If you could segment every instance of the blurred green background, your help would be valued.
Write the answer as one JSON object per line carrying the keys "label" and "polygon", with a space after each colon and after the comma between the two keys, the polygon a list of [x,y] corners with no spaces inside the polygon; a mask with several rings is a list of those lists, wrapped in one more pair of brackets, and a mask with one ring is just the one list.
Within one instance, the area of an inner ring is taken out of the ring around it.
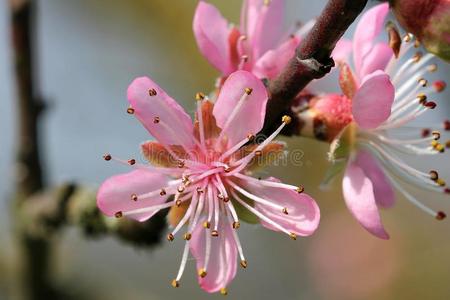
{"label": "blurred green background", "polygon": [[[127,169],[117,165],[105,164],[100,157],[105,151],[121,157],[139,156],[139,143],[149,138],[147,133],[135,119],[127,116],[126,88],[135,76],[149,75],[190,112],[194,109],[194,96],[197,91],[210,91],[218,74],[197,51],[191,27],[196,1],[126,0],[39,0],[38,5],[38,22],[35,28],[38,43],[39,91],[51,104],[41,124],[44,170],[52,185],[74,180],[95,188],[107,177]],[[391,241],[381,241],[369,235],[353,220],[342,199],[339,179],[327,192],[316,189],[327,166],[326,157],[327,145],[303,138],[284,138],[291,149],[301,149],[304,153],[301,166],[284,168],[273,167],[266,172],[293,184],[301,183],[318,202],[322,212],[321,225],[315,235],[292,242],[283,235],[249,225],[241,226],[240,235],[250,267],[239,272],[229,289],[229,299],[450,299],[450,238],[448,221],[438,222],[415,208],[400,197],[396,207],[383,213],[383,220],[391,235]],[[177,270],[182,250],[181,240],[170,244],[164,242],[153,251],[136,250],[113,239],[85,240],[76,229],[70,229],[60,235],[53,263],[55,283],[74,295],[85,294],[94,299],[214,299],[222,296],[205,294],[197,285],[193,260],[189,264],[178,290],[169,285]],[[1,1],[0,9],[0,186],[0,299],[8,299],[18,258],[11,235],[10,198],[13,188],[12,166],[14,157],[15,125],[15,95],[12,71],[7,1]],[[287,1],[287,24],[300,20],[305,21],[319,14],[326,1],[292,1]],[[230,21],[238,23],[241,1],[212,1]],[[450,212],[449,197],[416,191],[429,205]],[[437,166],[450,178],[450,160],[447,154],[422,166],[427,170]],[[440,108],[428,120],[439,120],[450,115],[448,91],[439,101]],[[314,87],[337,92],[332,77]],[[449,79],[449,67],[441,62],[442,67],[437,76]]]}

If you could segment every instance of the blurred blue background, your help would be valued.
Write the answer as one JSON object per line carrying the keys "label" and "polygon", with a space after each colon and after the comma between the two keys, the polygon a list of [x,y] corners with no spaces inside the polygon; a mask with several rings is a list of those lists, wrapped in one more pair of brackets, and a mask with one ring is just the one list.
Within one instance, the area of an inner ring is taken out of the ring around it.
{"label": "blurred blue background", "polygon": [[[139,143],[149,138],[148,134],[138,122],[126,114],[126,88],[134,77],[148,74],[191,113],[194,107],[194,96],[197,91],[210,91],[217,74],[200,55],[196,47],[191,28],[196,1],[134,0],[81,0],[77,1],[39,0],[38,5],[38,22],[35,27],[38,43],[39,91],[51,105],[41,124],[44,171],[52,185],[74,179],[95,189],[107,176],[126,170],[121,166],[104,163],[100,156],[106,152],[125,158],[139,155]],[[317,189],[326,165],[327,145],[301,138],[285,138],[291,148],[304,150],[303,165],[295,168],[272,168],[268,172],[293,184],[302,183],[317,200],[322,210],[322,224],[314,236],[293,242],[284,236],[250,225],[241,226],[240,234],[249,263],[249,269],[240,270],[229,290],[229,299],[448,299],[450,295],[450,238],[448,221],[438,222],[401,199],[393,209],[383,213],[383,220],[391,235],[391,241],[377,240],[362,230],[346,210],[339,187],[339,180],[326,192]],[[112,239],[85,240],[76,229],[63,231],[54,259],[55,282],[75,291],[86,291],[100,299],[202,299],[222,297],[204,293],[197,285],[193,260],[188,266],[179,289],[173,289],[169,284],[177,271],[182,249],[181,240],[169,245],[164,242],[152,252],[137,250]],[[0,264],[0,299],[8,299],[6,295],[10,288],[17,258],[11,233],[10,198],[13,188],[13,155],[15,131],[15,93],[12,71],[7,0],[0,2]],[[319,14],[326,1],[292,1],[287,1],[287,24],[300,20],[305,21]],[[217,1],[212,1],[230,21],[238,23],[241,1]],[[438,100],[439,109],[422,120],[436,122],[450,116],[449,91]],[[416,191],[429,204],[440,209],[450,211],[449,197]],[[448,154],[422,165],[427,170],[439,165],[443,175],[450,179],[450,160]],[[337,91],[332,77],[316,86],[329,91]],[[440,62],[439,78],[449,79],[449,66]]]}

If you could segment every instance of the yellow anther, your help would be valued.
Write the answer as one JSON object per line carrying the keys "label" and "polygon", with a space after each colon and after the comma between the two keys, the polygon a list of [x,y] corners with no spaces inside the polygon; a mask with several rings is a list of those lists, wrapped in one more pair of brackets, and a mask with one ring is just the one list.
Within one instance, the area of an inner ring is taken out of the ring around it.
{"label": "yellow anther", "polygon": [[439,186],[443,187],[446,186],[446,183],[443,179],[439,178],[435,181]]}
{"label": "yellow anther", "polygon": [[247,268],[248,264],[246,260],[241,260],[240,264],[242,268],[245,268],[243,269]]}
{"label": "yellow anther", "polygon": [[212,236],[214,237],[218,237],[219,235],[218,231],[217,230],[213,230],[211,233]]}
{"label": "yellow anther", "polygon": [[179,285],[179,280],[178,282],[175,278],[171,283],[172,287],[177,288],[178,288],[180,284]]}
{"label": "yellow anther", "polygon": [[210,222],[206,221],[204,222],[203,223],[203,227],[207,229],[211,228],[210,227]]}
{"label": "yellow anther", "polygon": [[288,210],[286,207],[282,209],[282,212],[287,215],[288,215]]}
{"label": "yellow anther", "polygon": [[289,116],[285,115],[282,117],[282,122],[286,124],[286,125],[290,123],[292,120],[293,119]]}
{"label": "yellow anther", "polygon": [[206,277],[207,273],[205,269],[203,268],[198,270],[198,275],[202,278]]}
{"label": "yellow anther", "polygon": [[171,233],[170,232],[167,236],[167,240],[169,241],[173,241],[174,239],[174,235]]}
{"label": "yellow anther", "polygon": [[421,77],[418,81],[418,82],[422,87],[426,87],[428,83],[428,81],[426,79],[422,78]]}
{"label": "yellow anther", "polygon": [[403,40],[403,41],[407,43],[411,41],[412,39],[412,34],[408,33],[404,35]]}
{"label": "yellow anther", "polygon": [[303,186],[298,186],[300,187],[297,187],[295,191],[298,193],[303,193],[305,189],[304,188]]}
{"label": "yellow anther", "polygon": [[197,94],[196,92],[195,98],[197,101],[201,101],[205,99],[205,94],[204,94],[200,92],[198,92]]}
{"label": "yellow anther", "polygon": [[445,150],[445,148],[442,144],[438,143],[435,147],[434,145],[435,150],[439,152],[444,152]]}
{"label": "yellow anther", "polygon": [[420,104],[424,104],[426,101],[427,100],[427,96],[425,94],[421,93],[417,95],[417,97],[419,101]]}
{"label": "yellow anther", "polygon": [[119,211],[115,213],[115,217],[117,218],[121,218],[123,215],[124,214],[120,211]]}
{"label": "yellow anther", "polygon": [[134,114],[135,110],[131,107],[130,107],[128,108],[127,109],[127,113],[130,114]]}
{"label": "yellow anther", "polygon": [[288,235],[292,238],[290,239],[296,240],[297,239],[297,235],[294,233],[292,232]]}
{"label": "yellow anther", "polygon": [[186,240],[189,241],[190,240],[192,236],[191,233],[185,233],[183,237],[185,241]]}
{"label": "yellow anther", "polygon": [[252,93],[253,89],[248,87],[246,89],[245,87],[245,92],[248,96],[249,95]]}
{"label": "yellow anther", "polygon": [[413,62],[415,63],[419,62],[423,55],[421,52],[417,52],[412,58]]}
{"label": "yellow anther", "polygon": [[434,181],[438,180],[439,178],[438,172],[434,170],[430,170],[432,171],[429,171],[430,179]]}
{"label": "yellow anther", "polygon": [[427,67],[429,68],[427,68],[430,73],[436,72],[438,68],[437,64],[432,64]]}
{"label": "yellow anther", "polygon": [[[187,184],[185,183],[189,182],[189,176],[187,175],[183,175],[182,178],[182,183]],[[180,162],[179,160],[178,164]]]}
{"label": "yellow anther", "polygon": [[232,226],[235,230],[236,229],[240,228],[240,222],[233,222]]}
{"label": "yellow anther", "polygon": [[221,295],[222,295],[226,296],[228,293],[227,289],[225,288],[221,288],[220,291]]}
{"label": "yellow anther", "polygon": [[433,131],[432,134],[434,138],[434,140],[439,140],[441,136],[440,132],[438,131]]}

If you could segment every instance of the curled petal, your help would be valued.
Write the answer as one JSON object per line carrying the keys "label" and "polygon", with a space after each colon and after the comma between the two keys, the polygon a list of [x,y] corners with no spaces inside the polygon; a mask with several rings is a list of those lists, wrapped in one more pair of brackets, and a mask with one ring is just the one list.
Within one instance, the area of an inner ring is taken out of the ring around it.
{"label": "curled petal", "polygon": [[372,49],[368,52],[363,61],[361,67],[360,74],[361,78],[378,70],[385,70],[386,67],[390,60],[393,56],[393,51],[390,46],[385,43],[379,43],[374,45]]}
{"label": "curled petal", "polygon": [[[220,221],[218,229],[219,235],[216,237],[209,236],[211,243],[209,262],[206,271],[207,275],[203,278],[199,276],[198,278],[200,286],[206,291],[212,293],[220,291],[223,288],[227,287],[236,275],[237,267],[237,247],[234,238],[231,225],[223,216]],[[206,234],[210,235],[209,231],[201,226],[196,226],[192,234],[192,237],[190,241],[190,249],[192,254],[196,260],[196,265],[198,270],[205,268],[206,252]]]}
{"label": "curled petal", "polygon": [[331,55],[334,60],[339,63],[344,62],[348,62],[348,60],[349,56],[352,51],[352,46],[353,44],[351,40],[345,39],[343,38],[337,42],[336,46]]}
{"label": "curled petal", "polygon": [[366,129],[375,128],[382,124],[386,120],[387,120],[391,113],[391,109],[395,95],[395,90],[393,84],[392,84],[388,75],[382,71],[375,71],[375,72],[365,77],[362,84],[356,93],[353,99],[352,113],[355,120],[359,127]]}
{"label": "curled petal", "polygon": [[357,154],[355,161],[356,164],[363,170],[365,174],[370,180],[372,182],[375,199],[377,205],[384,208],[389,208],[393,206],[395,202],[395,194],[392,186],[390,182],[384,173],[379,164],[372,154],[366,150],[360,150]]}
{"label": "curled petal", "polygon": [[148,77],[138,77],[129,85],[127,94],[129,102],[134,110],[136,116],[150,133],[153,136],[161,143],[169,145],[182,145],[191,148],[195,145],[195,141],[193,137],[193,126],[191,118],[177,102],[165,93],[166,92]]}
{"label": "curled petal", "polygon": [[295,54],[295,50],[299,43],[300,39],[294,36],[290,38],[276,49],[267,51],[261,58],[256,61],[253,71],[254,74],[260,78],[265,78],[272,79],[277,76],[288,62]]}
{"label": "curled petal", "polygon": [[355,163],[351,161],[347,167],[343,181],[343,192],[346,205],[352,214],[363,227],[371,233],[376,236],[383,239],[389,239],[389,235],[385,230],[382,224],[378,208],[375,199],[372,181],[368,178],[362,169]]}
{"label": "curled petal", "polygon": [[[260,212],[289,231],[301,236],[309,236],[317,229],[320,219],[320,211],[318,205],[310,196],[305,193],[299,193],[293,190],[277,187],[264,186],[257,183],[243,183],[245,188],[258,197],[266,199],[286,208],[289,214],[285,214],[278,209],[259,203],[255,203],[255,208]],[[267,228],[276,231],[280,231],[277,228],[261,219],[261,224]],[[267,180],[275,182],[281,182],[277,179],[272,177],[267,179]]]}
{"label": "curled petal", "polygon": [[262,56],[265,52],[271,49],[274,49],[279,40],[282,30],[284,15],[284,0],[273,0],[269,1],[261,0],[248,0],[244,7],[246,7],[244,15],[245,15],[246,20],[241,21],[241,26],[247,26],[240,30],[248,35],[250,45],[253,50],[253,56],[255,61]]}
{"label": "curled petal", "polygon": [[250,133],[254,134],[259,132],[262,128],[264,121],[266,106],[268,98],[266,89],[262,82],[252,74],[246,71],[238,71],[231,74],[225,82],[221,90],[213,110],[213,114],[216,119],[217,125],[225,132],[223,132],[228,138],[232,145],[244,139]]}
{"label": "curled petal", "polygon": [[227,75],[232,72],[229,38],[231,30],[229,29],[227,21],[213,5],[200,1],[197,6],[193,22],[193,29],[197,44],[202,55],[206,57],[211,64],[225,75]]}
{"label": "curled petal", "polygon": [[[132,194],[140,195],[161,189],[167,185],[168,181],[167,177],[158,173],[146,170],[139,169],[130,172],[114,176],[103,182],[98,191],[97,196],[97,205],[102,212],[109,216],[115,216],[116,213],[120,212],[124,213],[133,210],[164,203],[168,197],[157,194],[156,196],[135,201],[132,200]],[[142,222],[153,216],[159,209],[131,215],[130,217]]]}
{"label": "curled petal", "polygon": [[387,15],[389,11],[389,3],[384,3],[376,6],[370,9],[365,13],[364,13],[357,26],[355,32],[353,42],[353,52],[355,65],[357,74],[362,78],[361,70],[365,57],[371,50],[375,42],[375,40],[382,30],[384,26],[384,22]]}

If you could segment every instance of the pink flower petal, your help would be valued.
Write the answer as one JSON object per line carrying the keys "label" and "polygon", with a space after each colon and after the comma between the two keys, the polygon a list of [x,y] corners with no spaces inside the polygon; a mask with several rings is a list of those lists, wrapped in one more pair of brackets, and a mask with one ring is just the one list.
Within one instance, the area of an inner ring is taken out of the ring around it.
{"label": "pink flower petal", "polygon": [[345,201],[348,208],[352,214],[363,227],[371,233],[376,236],[383,239],[389,239],[389,235],[385,230],[382,224],[377,205],[375,199],[372,182],[366,175],[362,169],[355,163],[351,162],[347,167],[343,181],[343,192]]}
{"label": "pink flower petal", "polygon": [[[102,183],[98,191],[97,196],[97,205],[102,212],[109,216],[113,216],[118,212],[125,212],[150,206],[164,203],[168,197],[159,195],[153,197],[132,201],[132,194],[140,195],[161,189],[168,185],[168,178],[158,173],[147,170],[138,169],[130,172],[111,177]],[[147,212],[131,215],[130,217],[142,222],[153,216],[159,210],[152,210]]]}
{"label": "pink flower petal", "polygon": [[190,148],[195,144],[193,133],[193,126],[191,118],[177,102],[165,93],[166,92],[148,77],[138,77],[130,85],[128,89],[128,100],[134,110],[136,116],[150,133],[154,137],[161,143],[169,145],[183,145]]}
{"label": "pink flower petal", "polygon": [[370,9],[365,13],[363,15],[359,22],[355,31],[353,42],[353,52],[355,64],[356,71],[358,75],[362,78],[361,71],[362,66],[366,55],[370,52],[377,37],[384,28],[384,22],[387,15],[389,11],[389,3],[384,3],[376,6]]}
{"label": "pink flower petal", "polygon": [[296,37],[292,37],[287,40],[276,49],[267,51],[256,63],[252,71],[257,77],[261,78],[265,78],[272,79],[279,75],[282,69],[295,54],[295,50],[298,45],[300,40]]}
{"label": "pink flower petal", "polygon": [[391,113],[391,108],[395,95],[395,90],[388,75],[382,71],[375,71],[375,72],[365,77],[360,87],[357,91],[353,99],[353,104],[352,108],[353,116],[357,124],[362,128],[366,129],[375,128],[382,124],[386,120],[387,120]]}
{"label": "pink flower petal", "polygon": [[199,49],[202,54],[211,64],[225,75],[227,75],[232,72],[229,41],[230,29],[227,21],[213,5],[200,1],[197,6],[193,22],[193,30]]}
{"label": "pink flower petal", "polygon": [[383,43],[378,43],[370,50],[364,58],[360,71],[360,75],[362,78],[369,74],[370,74],[377,70],[385,70],[386,67],[393,55],[393,51],[387,44]]}
{"label": "pink flower petal", "polygon": [[389,208],[393,206],[395,202],[395,194],[392,186],[379,164],[373,155],[369,152],[365,150],[360,150],[357,154],[355,161],[356,164],[363,170],[365,174],[370,180],[372,182],[375,199],[377,205],[384,208]]}
{"label": "pink flower petal", "polygon": [[[231,74],[225,82],[221,90],[213,110],[213,114],[216,119],[217,125],[224,130],[224,134],[228,137],[231,144],[235,144],[243,139],[250,133],[255,134],[261,130],[264,122],[265,113],[268,97],[266,89],[262,82],[252,74],[246,71],[238,71]],[[240,101],[244,94],[246,88],[252,89],[251,93],[241,103]],[[229,121],[231,115],[236,115]]]}
{"label": "pink flower petal", "polygon": [[[259,203],[255,203],[255,208],[269,218],[289,231],[301,236],[309,236],[317,229],[320,219],[320,211],[318,206],[314,200],[308,195],[304,193],[299,193],[293,190],[289,190],[284,188],[264,186],[260,184],[248,183],[243,182],[243,185],[248,191],[261,198],[271,201],[283,207],[286,207],[288,211],[287,215],[278,209]],[[264,227],[276,231],[280,231],[276,227],[262,220],[261,223]],[[266,180],[277,182],[281,181],[272,177]]]}
{"label": "pink flower petal", "polygon": [[[220,289],[225,288],[231,283],[236,274],[237,268],[237,248],[230,223],[227,221],[225,217],[222,217],[220,221],[218,231],[220,236],[216,237],[208,236],[211,240],[211,248],[209,262],[207,269],[206,268],[207,275],[203,278],[199,276],[198,278],[200,286],[207,292],[212,293],[220,291]],[[210,235],[210,231],[199,225],[193,231],[191,240],[189,241],[191,253],[195,257],[197,269],[199,270],[205,267],[206,234]]]}
{"label": "pink flower petal", "polygon": [[349,58],[350,53],[351,55],[353,44],[351,40],[345,39],[343,38],[337,42],[336,46],[331,55],[335,62],[348,62]]}
{"label": "pink flower petal", "polygon": [[279,37],[281,36],[284,16],[284,0],[271,0],[267,6],[264,0],[249,0],[244,3],[243,10],[241,14],[241,32],[247,34],[250,45],[253,51],[251,60],[255,61],[261,57],[265,52],[271,49],[274,49],[279,41]]}

